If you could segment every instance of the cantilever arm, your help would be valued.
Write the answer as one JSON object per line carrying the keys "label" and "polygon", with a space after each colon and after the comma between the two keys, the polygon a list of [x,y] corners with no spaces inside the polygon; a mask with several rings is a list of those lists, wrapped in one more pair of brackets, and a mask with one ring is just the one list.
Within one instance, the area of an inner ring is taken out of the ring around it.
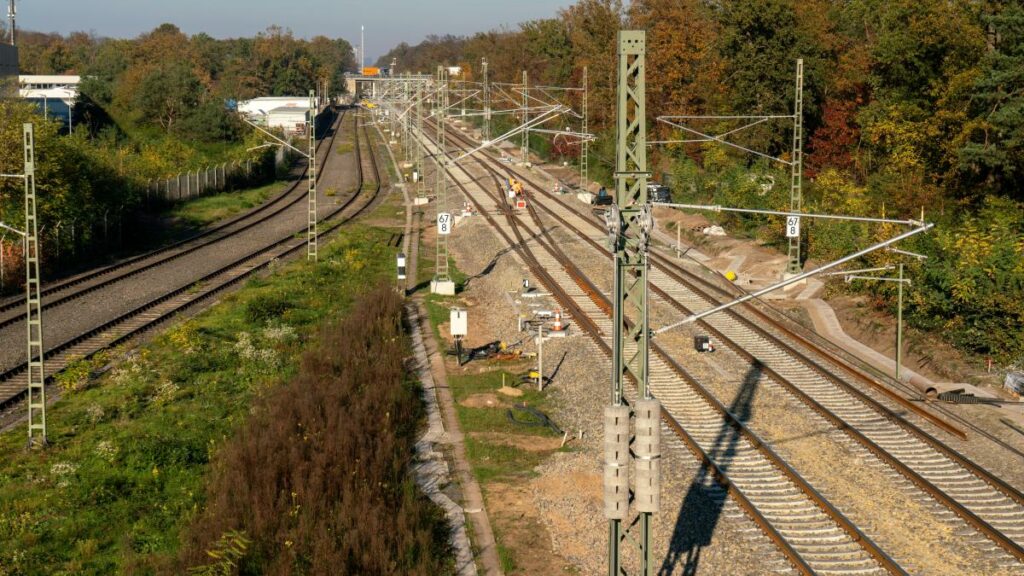
{"label": "cantilever arm", "polygon": [[16,233],[22,237],[26,237],[27,235],[26,233],[18,229],[12,227],[8,225],[1,221],[0,222],[0,228]]}

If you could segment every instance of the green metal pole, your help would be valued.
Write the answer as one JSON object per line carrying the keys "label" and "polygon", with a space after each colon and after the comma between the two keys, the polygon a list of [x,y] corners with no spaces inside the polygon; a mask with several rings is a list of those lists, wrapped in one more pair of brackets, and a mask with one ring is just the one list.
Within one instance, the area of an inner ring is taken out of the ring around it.
{"label": "green metal pole", "polygon": [[609,545],[608,556],[609,560],[608,567],[608,576],[621,576],[621,560],[619,554],[619,545],[621,541],[621,522],[617,520],[610,520],[609,525],[608,541]]}
{"label": "green metal pole", "polygon": [[[648,256],[647,251],[653,224],[647,193],[646,120],[646,86],[645,82],[646,50],[646,35],[644,31],[624,30],[618,34],[618,70],[616,180],[615,203],[611,209],[610,233],[614,255],[613,306],[613,369],[610,404],[617,407],[623,404],[625,380],[631,376],[638,385],[640,399],[651,399],[649,385]],[[641,558],[640,574],[648,576],[652,573],[651,542],[651,512],[639,512],[639,534]],[[621,520],[611,518],[609,530],[609,576],[621,576]]]}
{"label": "green metal pole", "polygon": [[898,287],[897,333],[896,354],[895,378],[898,382],[900,379],[902,358],[902,352],[903,298],[904,270],[904,266],[901,262],[898,267],[899,274]]}
{"label": "green metal pole", "polygon": [[[803,144],[802,140],[803,130],[803,59],[797,59],[797,66],[794,111],[793,140],[791,174],[791,197],[790,212],[800,212],[802,208],[802,166]],[[802,268],[801,259],[801,236],[789,238],[787,273],[792,274],[799,274]]]}

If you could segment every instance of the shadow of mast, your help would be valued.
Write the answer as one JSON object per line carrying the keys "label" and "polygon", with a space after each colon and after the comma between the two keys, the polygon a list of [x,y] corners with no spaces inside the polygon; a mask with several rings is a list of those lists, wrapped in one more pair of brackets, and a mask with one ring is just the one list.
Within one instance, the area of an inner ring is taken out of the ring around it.
{"label": "shadow of mast", "polygon": [[[703,463],[689,488],[680,508],[667,554],[658,572],[659,576],[678,574],[689,576],[697,574],[702,549],[710,544],[724,507],[726,495],[718,486],[712,468]],[[752,417],[754,400],[762,373],[762,365],[755,361],[748,369],[740,389],[727,409],[739,422],[745,423]],[[711,449],[707,451],[709,459],[727,474],[741,440],[740,431],[727,422],[723,422]]]}

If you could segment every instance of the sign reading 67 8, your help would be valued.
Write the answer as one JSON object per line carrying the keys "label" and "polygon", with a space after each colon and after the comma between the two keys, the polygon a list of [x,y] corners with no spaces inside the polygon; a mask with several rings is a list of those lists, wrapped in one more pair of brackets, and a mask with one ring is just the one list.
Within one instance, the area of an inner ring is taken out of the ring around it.
{"label": "sign reading 67 8", "polygon": [[437,218],[437,232],[441,235],[448,235],[451,233],[452,225],[452,215],[449,213],[438,213]]}

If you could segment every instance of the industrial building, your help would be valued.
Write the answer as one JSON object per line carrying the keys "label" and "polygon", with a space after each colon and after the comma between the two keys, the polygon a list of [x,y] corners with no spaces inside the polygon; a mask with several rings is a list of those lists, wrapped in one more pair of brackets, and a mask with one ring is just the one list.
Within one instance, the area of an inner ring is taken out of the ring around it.
{"label": "industrial building", "polygon": [[23,99],[34,102],[45,117],[57,119],[69,127],[73,127],[73,110],[79,95],[79,87],[82,77],[75,75],[18,75],[19,96]]}
{"label": "industrial building", "polygon": [[250,120],[259,124],[264,124],[269,114],[279,108],[299,108],[303,110],[308,110],[309,106],[309,96],[287,96],[283,97],[262,97],[239,102],[236,109]]}
{"label": "industrial building", "polygon": [[273,109],[266,116],[266,124],[268,128],[280,128],[286,135],[305,134],[306,124],[310,115],[310,110],[308,105],[304,106],[284,106]]}

